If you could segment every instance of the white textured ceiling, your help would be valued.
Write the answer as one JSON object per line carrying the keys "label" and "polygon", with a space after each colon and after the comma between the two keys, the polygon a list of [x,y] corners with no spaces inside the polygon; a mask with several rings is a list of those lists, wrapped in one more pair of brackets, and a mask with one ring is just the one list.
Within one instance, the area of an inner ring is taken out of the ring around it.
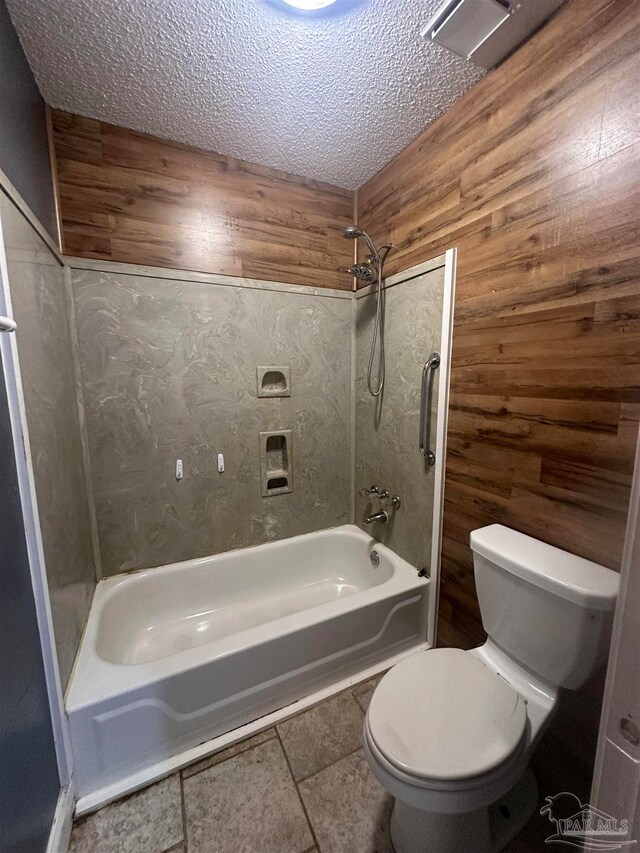
{"label": "white textured ceiling", "polygon": [[54,107],[349,188],[359,187],[446,109],[483,74],[480,70],[420,37],[419,31],[442,0],[338,0],[330,14],[290,14],[278,0],[10,0],[6,2],[45,100]]}

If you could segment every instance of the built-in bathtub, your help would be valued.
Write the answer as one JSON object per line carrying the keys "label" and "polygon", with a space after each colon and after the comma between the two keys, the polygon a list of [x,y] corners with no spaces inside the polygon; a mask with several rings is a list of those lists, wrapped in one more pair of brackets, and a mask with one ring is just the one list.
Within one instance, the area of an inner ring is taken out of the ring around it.
{"label": "built-in bathtub", "polygon": [[410,564],[357,528],[350,525],[250,548],[105,579],[98,585],[66,700],[74,755],[76,788],[84,811],[159,776],[158,768],[172,769],[189,760],[188,751],[211,740],[198,754],[219,749],[219,737],[341,681],[393,660],[401,653],[418,648],[425,643],[428,583]]}

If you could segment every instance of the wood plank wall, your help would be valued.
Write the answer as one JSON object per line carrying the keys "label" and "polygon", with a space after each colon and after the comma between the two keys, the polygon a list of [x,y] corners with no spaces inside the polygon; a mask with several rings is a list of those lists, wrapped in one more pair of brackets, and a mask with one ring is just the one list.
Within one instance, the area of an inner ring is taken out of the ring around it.
{"label": "wood plank wall", "polygon": [[52,114],[53,140],[61,210],[63,251],[69,255],[350,290],[353,279],[344,272],[352,262],[353,244],[341,237],[342,230],[353,220],[353,192],[342,189],[96,121],[54,110]]}
{"label": "wood plank wall", "polygon": [[613,568],[619,568],[640,408],[640,252],[639,11],[637,0],[571,0],[533,39],[482,81],[358,192],[359,220],[378,242],[393,242],[387,272],[398,272],[456,245],[459,251],[445,499],[444,542],[439,631],[440,644],[467,647],[483,641],[468,541],[471,529],[497,521]]}

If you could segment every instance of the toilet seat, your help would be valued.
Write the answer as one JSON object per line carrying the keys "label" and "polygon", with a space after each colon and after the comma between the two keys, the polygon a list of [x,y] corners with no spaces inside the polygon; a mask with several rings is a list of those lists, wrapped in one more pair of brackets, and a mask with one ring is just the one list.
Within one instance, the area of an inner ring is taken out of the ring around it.
{"label": "toilet seat", "polygon": [[454,649],[438,649],[418,653],[397,665],[386,674],[374,692],[367,714],[367,732],[378,752],[404,778],[424,787],[454,788],[465,781],[489,775],[520,751],[527,725],[526,705],[521,696],[502,678],[487,668],[480,660],[466,652]]}

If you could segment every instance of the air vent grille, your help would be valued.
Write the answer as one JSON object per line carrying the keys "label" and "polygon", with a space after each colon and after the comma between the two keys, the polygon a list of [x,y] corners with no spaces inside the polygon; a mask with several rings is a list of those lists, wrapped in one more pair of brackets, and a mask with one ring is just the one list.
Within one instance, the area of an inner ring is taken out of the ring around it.
{"label": "air vent grille", "polygon": [[422,33],[443,45],[465,59],[469,59],[480,46],[487,39],[509,18],[510,10],[508,3],[504,5],[496,0],[455,0],[443,6]]}
{"label": "air vent grille", "polygon": [[504,58],[531,35],[547,18],[563,4],[564,0],[489,0],[447,0],[422,30],[422,35],[444,46],[459,56],[485,68],[491,68]]}

